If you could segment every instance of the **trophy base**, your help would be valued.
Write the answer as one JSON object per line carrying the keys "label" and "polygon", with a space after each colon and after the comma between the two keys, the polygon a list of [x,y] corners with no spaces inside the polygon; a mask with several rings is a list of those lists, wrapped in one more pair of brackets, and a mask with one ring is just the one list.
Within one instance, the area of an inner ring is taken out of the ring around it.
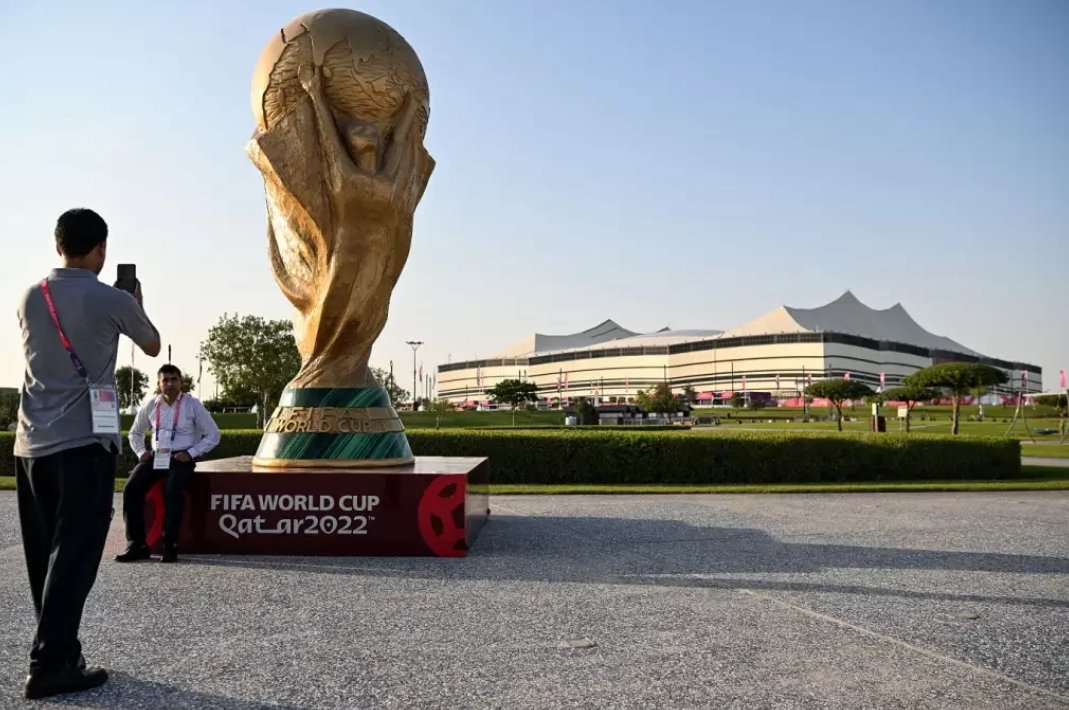
{"label": "trophy base", "polygon": [[385,388],[293,388],[285,390],[268,424],[252,464],[256,469],[269,470],[284,468],[354,468],[404,466],[413,462],[414,458],[399,416],[392,406]]}
{"label": "trophy base", "polygon": [[[199,462],[185,493],[186,503],[178,545],[180,554],[288,555],[305,556],[414,556],[465,557],[489,517],[489,461],[485,458],[449,457],[419,457],[409,465],[392,468],[359,467],[300,469],[278,467],[267,474],[255,471],[250,456]],[[157,483],[146,498],[147,543],[158,552],[162,546],[165,480]]]}

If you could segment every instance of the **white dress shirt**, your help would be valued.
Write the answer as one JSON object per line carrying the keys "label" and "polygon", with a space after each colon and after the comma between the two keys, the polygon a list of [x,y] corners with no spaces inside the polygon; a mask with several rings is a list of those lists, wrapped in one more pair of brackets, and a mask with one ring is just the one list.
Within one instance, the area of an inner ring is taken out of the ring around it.
{"label": "white dress shirt", "polygon": [[[217,446],[221,438],[220,431],[210,414],[196,398],[184,393],[169,406],[163,396],[159,395],[147,401],[139,410],[129,433],[130,446],[139,458],[146,452],[145,435],[149,428],[153,429],[152,447],[156,451],[161,437],[165,447],[169,444],[173,452],[186,451],[191,458],[199,458]],[[174,417],[175,409],[179,409],[179,420],[175,426]],[[159,431],[156,430],[158,408]]]}

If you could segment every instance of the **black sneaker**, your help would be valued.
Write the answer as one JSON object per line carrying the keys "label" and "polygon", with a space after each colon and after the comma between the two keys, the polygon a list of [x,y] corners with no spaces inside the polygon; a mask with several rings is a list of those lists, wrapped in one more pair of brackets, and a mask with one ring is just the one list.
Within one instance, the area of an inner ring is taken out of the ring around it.
{"label": "black sneaker", "polygon": [[104,669],[96,667],[90,667],[83,669],[68,665],[58,671],[34,671],[27,677],[24,688],[24,696],[31,700],[44,698],[56,695],[85,691],[103,685],[108,679],[108,674]]}
{"label": "black sneaker", "polygon": [[130,562],[134,562],[147,559],[151,557],[151,550],[147,544],[130,544],[124,552],[114,557],[115,561],[123,563]]}
{"label": "black sneaker", "polygon": [[177,550],[175,544],[165,544],[163,554],[160,561],[163,563],[174,563],[178,561]]}

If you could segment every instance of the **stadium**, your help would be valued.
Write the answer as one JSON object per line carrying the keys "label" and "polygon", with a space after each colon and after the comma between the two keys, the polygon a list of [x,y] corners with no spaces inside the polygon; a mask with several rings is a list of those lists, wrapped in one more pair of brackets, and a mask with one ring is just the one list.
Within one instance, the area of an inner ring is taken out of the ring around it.
{"label": "stadium", "polygon": [[542,403],[578,397],[597,397],[611,401],[632,400],[637,392],[666,381],[676,393],[692,386],[701,404],[724,405],[734,392],[775,401],[786,406],[800,405],[800,394],[809,382],[827,378],[850,378],[875,388],[898,386],[904,377],[924,367],[945,362],[985,363],[1005,371],[1010,381],[988,394],[993,400],[1042,390],[1042,371],[1038,366],[985,356],[950,339],[925,330],[898,304],[883,310],[870,308],[848,291],[836,300],[816,308],[780,307],[733,330],[663,330],[645,334],[633,332],[610,320],[572,335],[532,335],[486,359],[438,365],[437,396],[457,404],[483,404],[486,391],[502,380],[518,378],[535,383]]}

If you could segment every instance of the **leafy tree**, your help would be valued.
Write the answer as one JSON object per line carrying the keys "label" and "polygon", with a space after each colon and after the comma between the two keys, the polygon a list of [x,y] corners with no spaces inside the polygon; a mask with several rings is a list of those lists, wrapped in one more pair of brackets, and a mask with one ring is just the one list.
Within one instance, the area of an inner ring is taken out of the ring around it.
{"label": "leafy tree", "polygon": [[758,411],[763,409],[767,406],[763,399],[757,398],[751,398],[748,404],[748,408],[754,411]]}
{"label": "leafy tree", "polygon": [[491,389],[485,391],[490,396],[497,402],[509,404],[512,411],[512,423],[515,427],[515,413],[517,408],[531,402],[538,402],[537,385],[534,383],[516,379],[507,379],[499,382]]}
{"label": "leafy tree", "polygon": [[745,396],[739,392],[733,392],[730,398],[730,403],[732,408],[736,410],[740,409],[744,407],[746,402]]}
{"label": "leafy tree", "polygon": [[12,424],[17,422],[20,396],[17,391],[0,391],[0,431],[5,430]]}
{"label": "leafy tree", "polygon": [[209,331],[207,339],[201,344],[200,356],[209,363],[209,371],[213,373],[223,392],[223,397],[236,400],[251,399],[257,403],[259,427],[263,427],[287,383],[295,377],[301,367],[301,358],[296,345],[291,322],[287,320],[266,320],[262,317],[250,315],[245,316],[224,314]]}
{"label": "leafy tree", "polygon": [[573,407],[581,425],[597,425],[599,420],[597,410],[592,401],[585,397],[580,397],[575,400]]}
{"label": "leafy tree", "polygon": [[[195,384],[191,375],[183,373],[182,376],[182,391],[188,394],[192,394],[195,388]],[[153,394],[160,395],[162,392],[159,385],[159,381],[157,376],[157,383]]]}
{"label": "leafy tree", "polygon": [[391,373],[383,368],[371,367],[370,369],[375,378],[386,390],[392,403],[407,402],[409,399],[409,392],[401,387]]}
{"label": "leafy tree", "polygon": [[1056,411],[1057,416],[1061,417],[1065,415],[1067,408],[1067,395],[1047,395],[1034,397],[1035,403],[1039,405],[1054,408]]}
{"label": "leafy tree", "polygon": [[[1069,413],[1069,397],[1066,395],[1046,395],[1034,398],[1035,403],[1040,405],[1054,408],[1060,424],[1059,429],[1064,429],[1065,424],[1061,421],[1066,418]],[[1,420],[3,415],[0,415]]]}
{"label": "leafy tree", "polygon": [[827,398],[836,409],[838,430],[842,432],[842,406],[845,401],[859,399],[864,399],[874,394],[873,390],[861,382],[836,378],[832,378],[815,382],[806,388],[806,394],[818,398]]}
{"label": "leafy tree", "polygon": [[439,430],[440,426],[440,422],[443,416],[454,409],[453,404],[447,400],[443,399],[428,401],[425,406],[427,412],[431,412],[435,417],[435,430]]}
{"label": "leafy tree", "polygon": [[126,410],[138,406],[145,397],[149,384],[149,377],[139,369],[128,366],[123,366],[116,369],[115,375],[116,387],[119,399],[120,410]]}
{"label": "leafy tree", "polygon": [[904,378],[903,383],[908,386],[938,388],[947,392],[950,396],[953,404],[952,423],[952,435],[959,433],[960,408],[962,399],[977,388],[994,386],[1004,384],[1008,378],[1004,372],[988,365],[969,363],[943,363],[922,369]]}
{"label": "leafy tree", "polygon": [[643,390],[638,392],[636,398],[637,404],[649,413],[670,414],[683,410],[683,403],[681,399],[673,394],[669,385],[663,382],[657,384],[651,392]]}
{"label": "leafy tree", "polygon": [[906,432],[910,431],[911,412],[916,403],[930,401],[939,397],[940,393],[934,389],[922,387],[914,387],[903,385],[898,387],[890,388],[879,395],[879,401],[884,402],[905,402],[907,410],[905,426]]}
{"label": "leafy tree", "polygon": [[684,402],[693,405],[698,402],[698,396],[693,386],[688,385],[683,388],[683,391],[681,397]]}

